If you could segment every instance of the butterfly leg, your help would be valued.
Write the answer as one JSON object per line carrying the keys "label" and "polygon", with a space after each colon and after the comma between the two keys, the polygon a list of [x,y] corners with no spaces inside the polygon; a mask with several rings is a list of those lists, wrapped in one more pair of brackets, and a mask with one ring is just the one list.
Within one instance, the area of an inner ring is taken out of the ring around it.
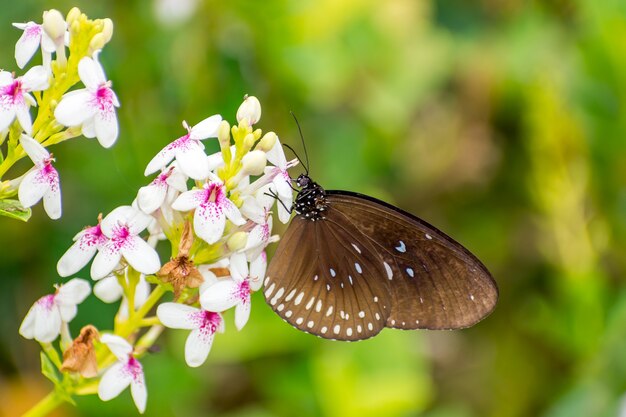
{"label": "butterfly leg", "polygon": [[283,207],[287,212],[292,213],[293,211],[293,207],[291,208],[287,208],[283,201],[280,198],[273,189],[270,189],[269,192],[265,192],[264,195],[266,195],[272,197],[278,201]]}

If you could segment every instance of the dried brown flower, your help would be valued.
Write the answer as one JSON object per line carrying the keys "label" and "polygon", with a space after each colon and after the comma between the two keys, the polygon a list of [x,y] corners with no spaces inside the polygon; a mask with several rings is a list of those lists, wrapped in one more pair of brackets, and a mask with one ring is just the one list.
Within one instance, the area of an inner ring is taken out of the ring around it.
{"label": "dried brown flower", "polygon": [[79,336],[75,338],[69,348],[64,352],[63,357],[64,361],[60,370],[64,372],[78,372],[82,376],[86,378],[96,377],[97,373],[97,361],[93,341],[99,339],[99,334],[96,328],[90,324],[81,329]]}

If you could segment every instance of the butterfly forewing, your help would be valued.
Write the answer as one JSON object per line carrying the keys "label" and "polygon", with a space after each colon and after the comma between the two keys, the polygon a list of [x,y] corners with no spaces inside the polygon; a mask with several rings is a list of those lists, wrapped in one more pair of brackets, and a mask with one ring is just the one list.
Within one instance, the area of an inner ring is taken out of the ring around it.
{"label": "butterfly forewing", "polygon": [[332,220],[335,213],[330,210],[326,221],[312,221],[295,217],[280,243],[274,256],[279,262],[272,261],[268,270],[265,286],[265,298],[274,311],[296,328],[325,338],[343,340],[358,340],[374,336],[384,328],[391,312],[391,297],[387,283],[379,278],[384,272],[371,243],[363,239],[363,235],[350,224],[338,224]]}
{"label": "butterfly forewing", "polygon": [[327,191],[328,212],[333,212],[338,224],[350,224],[352,228],[359,231],[361,241],[368,241],[373,247],[374,254],[382,272],[378,279],[387,282],[391,298],[391,312],[387,318],[386,326],[407,329],[425,328],[430,329],[453,329],[471,326],[489,314],[495,306],[498,294],[495,282],[483,264],[464,247],[434,227],[410,214],[373,198],[342,191]]}

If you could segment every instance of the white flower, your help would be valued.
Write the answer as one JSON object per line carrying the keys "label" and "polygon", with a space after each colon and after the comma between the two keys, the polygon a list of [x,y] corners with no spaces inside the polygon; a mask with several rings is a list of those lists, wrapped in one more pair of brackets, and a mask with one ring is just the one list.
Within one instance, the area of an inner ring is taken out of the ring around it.
{"label": "white flower", "polygon": [[90,287],[87,281],[79,278],[74,278],[63,285],[59,286],[55,294],[51,294],[40,298],[29,310],[20,327],[19,332],[22,336],[28,339],[35,339],[40,342],[45,343],[49,343],[55,340],[61,332],[62,323],[68,323],[76,316],[77,310],[77,304],[81,303],[90,293]]}
{"label": "white flower", "polygon": [[144,240],[137,235],[148,226],[152,218],[144,213],[130,206],[122,206],[115,209],[101,221],[101,230],[109,239],[99,250],[92,264],[91,271],[92,278],[96,280],[107,276],[118,264],[123,257],[136,271],[147,275],[155,273],[160,267],[160,262],[157,252]]}
{"label": "white flower", "polygon": [[75,243],[70,247],[60,259],[57,264],[57,270],[60,276],[64,277],[72,275],[82,269],[93,257],[96,253],[108,240],[101,230],[100,223],[98,225],[86,228],[77,234],[74,238]]}
{"label": "white flower", "polygon": [[36,102],[32,96],[28,93],[32,91],[39,91],[47,89],[49,85],[47,73],[43,66],[39,65],[32,68],[21,77],[14,78],[10,72],[4,71],[0,71],[0,131],[7,129],[16,117],[25,133],[32,134],[32,122],[29,110],[29,106],[36,106]]}
{"label": "white flower", "polygon": [[107,345],[110,351],[117,357],[118,361],[111,366],[103,375],[98,386],[98,394],[101,400],[107,401],[119,395],[124,389],[130,385],[131,393],[132,397],[139,412],[143,414],[146,408],[147,396],[147,392],[142,364],[133,356],[133,347],[124,339],[119,336],[110,334],[104,334],[101,338],[101,342]]}
{"label": "white flower", "polygon": [[108,148],[114,144],[118,136],[118,123],[115,108],[120,106],[118,99],[111,87],[111,82],[107,80],[103,69],[97,59],[97,54],[94,54],[94,58],[86,57],[82,58],[78,66],[79,75],[86,88],[73,91],[64,95],[55,110],[54,115],[58,122],[66,126],[77,126],[82,125],[82,132],[85,137],[90,138],[96,137],[103,147]]}
{"label": "white flower", "polygon": [[172,201],[174,199],[165,198],[172,194],[178,195],[178,193],[187,191],[186,183],[187,177],[181,172],[176,163],[174,163],[168,168],[164,168],[160,174],[148,185],[140,188],[137,197],[137,205],[145,214],[150,214],[159,209],[167,200]]}
{"label": "white flower", "polygon": [[215,182],[211,181],[204,184],[203,189],[194,189],[181,194],[172,205],[173,209],[181,211],[187,211],[195,209],[194,218],[194,229],[197,235],[210,244],[214,243],[221,238],[225,227],[226,217],[236,225],[242,225],[246,222],[239,211],[235,204],[226,197],[226,190],[224,186],[221,182]]}
{"label": "white flower", "polygon": [[259,100],[254,96],[250,96],[246,95],[243,102],[238,109],[236,116],[238,122],[242,122],[242,120],[246,120],[248,126],[252,126],[258,122],[261,116],[261,106]]}
{"label": "white flower", "polygon": [[25,175],[20,184],[18,192],[18,197],[21,204],[25,207],[31,207],[43,198],[44,209],[51,219],[56,219],[60,218],[62,213],[61,202],[60,182],[58,173],[52,165],[53,158],[41,144],[26,135],[22,134],[20,138],[20,143],[30,158],[34,162],[35,167]]}
{"label": "white flower", "polygon": [[231,255],[230,262],[231,279],[227,279],[221,280],[203,289],[201,293],[200,300],[203,309],[210,311],[216,311],[220,312],[235,306],[235,324],[238,330],[241,330],[247,322],[250,314],[251,306],[251,292],[260,289],[265,269],[263,262],[259,262],[251,264],[252,270],[248,273],[248,265],[245,255],[240,253]]}
{"label": "white flower", "polygon": [[170,302],[159,305],[157,311],[157,315],[160,321],[166,326],[171,328],[191,330],[185,345],[185,359],[187,364],[191,367],[197,367],[203,364],[207,357],[211,348],[215,333],[224,331],[224,322],[222,316],[218,313],[208,311],[177,303]]}
{"label": "white flower", "polygon": [[[15,45],[15,58],[19,68],[23,68],[28,63],[39,47],[40,45],[45,58],[55,51],[55,45],[53,41],[43,29],[43,26],[31,21],[26,23],[13,23],[13,26],[24,31],[22,35]],[[44,61],[49,61],[49,59],[44,58]]]}
{"label": "white flower", "polygon": [[183,126],[188,130],[187,134],[173,141],[160,151],[148,164],[143,175],[149,175],[166,166],[175,157],[182,172],[189,177],[198,180],[206,179],[209,175],[209,167],[206,154],[204,152],[204,145],[199,141],[212,137],[216,137],[218,129],[222,119],[220,115],[214,115],[205,119],[191,128],[183,121]]}

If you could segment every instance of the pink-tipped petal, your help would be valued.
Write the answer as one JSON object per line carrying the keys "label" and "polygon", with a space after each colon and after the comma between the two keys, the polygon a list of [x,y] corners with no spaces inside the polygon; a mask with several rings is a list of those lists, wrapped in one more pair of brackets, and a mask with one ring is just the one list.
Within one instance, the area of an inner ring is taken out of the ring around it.
{"label": "pink-tipped petal", "polygon": [[[47,307],[40,304],[40,308],[37,308],[35,312],[36,316],[35,321],[34,338],[39,341],[45,343],[49,343],[55,340],[60,333],[61,323],[61,317],[58,309],[55,305],[49,309]],[[37,302],[47,304],[47,301],[43,301],[44,297]]]}
{"label": "pink-tipped petal", "polygon": [[59,260],[57,264],[57,271],[61,277],[66,277],[74,274],[83,268],[92,258],[95,254],[98,248],[95,244],[91,244],[87,241],[83,241],[79,240],[72,245]]}
{"label": "pink-tipped petal", "polygon": [[199,328],[191,331],[185,343],[185,359],[188,366],[193,367],[201,366],[205,361],[210,351],[213,341],[215,333],[204,328]]}
{"label": "pink-tipped petal", "polygon": [[122,247],[122,253],[127,262],[138,272],[148,275],[156,273],[160,268],[161,266],[159,257],[156,251],[144,240],[138,236],[134,236],[128,239],[126,244]]}
{"label": "pink-tipped petal", "polygon": [[180,211],[189,211],[194,209],[202,202],[202,198],[205,194],[204,190],[195,189],[190,191],[184,192],[172,203],[172,209]]}
{"label": "pink-tipped petal", "polygon": [[222,120],[221,115],[214,115],[205,119],[197,124],[191,128],[190,138],[196,140],[200,140],[208,138],[217,136],[217,131]]}
{"label": "pink-tipped petal", "polygon": [[178,146],[182,141],[182,137],[173,142],[168,145],[156,154],[148,164],[144,172],[145,176],[149,175],[163,168],[175,157]]}

